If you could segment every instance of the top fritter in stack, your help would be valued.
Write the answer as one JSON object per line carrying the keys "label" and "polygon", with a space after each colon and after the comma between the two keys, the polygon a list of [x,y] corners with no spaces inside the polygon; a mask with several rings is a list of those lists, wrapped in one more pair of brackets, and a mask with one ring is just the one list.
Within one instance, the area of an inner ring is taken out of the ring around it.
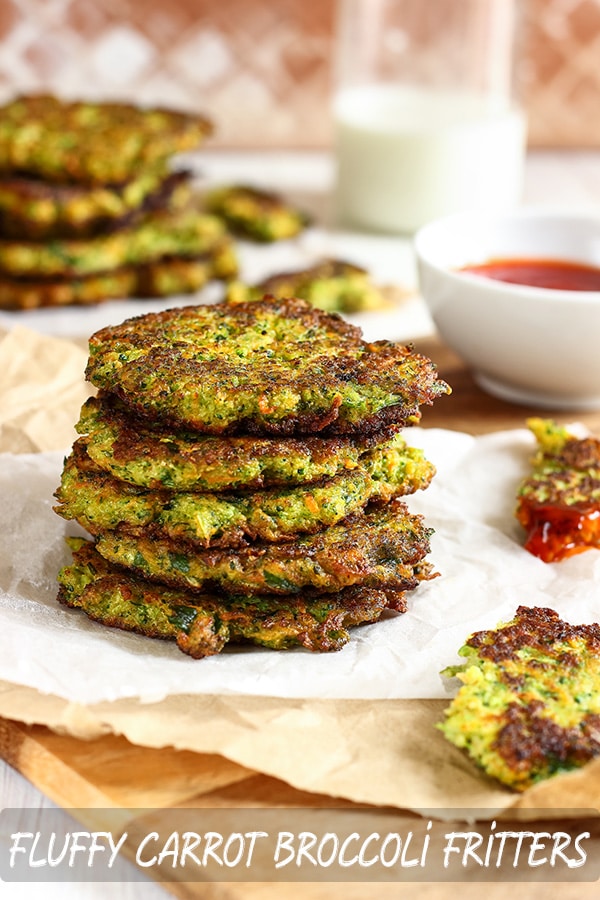
{"label": "top fritter in stack", "polygon": [[67,103],[50,96],[21,97],[0,108],[0,308],[13,309],[92,303],[105,299],[129,296],[157,296],[194,291],[212,277],[232,277],[237,268],[231,242],[220,219],[200,211],[191,191],[189,173],[169,170],[173,154],[197,148],[212,129],[206,118],[160,109],[144,109],[117,103]]}
{"label": "top fritter in stack", "polygon": [[396,498],[429,485],[434,469],[419,450],[408,447],[397,430],[420,420],[419,406],[448,391],[428,359],[390,342],[364,343],[360,330],[299,300],[266,299],[260,302],[177,309],[132,319],[92,335],[87,376],[101,391],[85,404],[78,430],[82,433],[64,467],[57,511],[65,518],[76,518],[96,539],[73,541],[74,563],[61,571],[59,600],[106,624],[176,641],[182,650],[196,657],[218,653],[227,642],[249,641],[278,649],[299,645],[315,650],[335,650],[348,641],[347,626],[378,620],[384,608],[405,611],[405,593],[432,574],[427,561],[429,529]]}

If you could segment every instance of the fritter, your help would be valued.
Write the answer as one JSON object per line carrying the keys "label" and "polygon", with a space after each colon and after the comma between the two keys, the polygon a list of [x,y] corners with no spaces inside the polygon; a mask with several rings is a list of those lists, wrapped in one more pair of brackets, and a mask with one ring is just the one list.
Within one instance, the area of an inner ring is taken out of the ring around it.
{"label": "fritter", "polygon": [[395,500],[386,505],[310,536],[288,543],[257,543],[238,549],[197,550],[184,543],[126,534],[120,529],[99,534],[96,544],[98,552],[112,563],[132,569],[142,577],[190,590],[214,589],[250,594],[295,594],[307,588],[330,594],[353,585],[385,590],[409,590],[415,588],[420,580],[431,577],[431,568],[422,560],[429,551],[430,529],[425,527],[421,517],[410,515],[401,501]]}
{"label": "fritter", "polygon": [[578,438],[551,420],[532,418],[527,421],[538,442],[538,449],[533,461],[533,472],[519,487],[516,514],[518,520],[527,532],[526,549],[546,562],[558,561],[591,548],[600,548],[600,441],[594,437]]}
{"label": "fritter", "polygon": [[200,595],[178,591],[137,578],[111,566],[95,550],[91,543],[72,538],[74,563],[59,572],[59,601],[68,606],[82,609],[90,618],[109,626],[139,633],[149,637],[175,640],[180,650],[196,659],[219,653],[227,643],[251,643],[278,650],[299,646],[314,651],[331,651],[339,649],[350,640],[347,628],[377,620],[385,608],[404,613],[406,607],[402,593],[387,594],[383,592],[359,587],[324,596],[307,594],[288,598]]}
{"label": "fritter", "polygon": [[118,185],[138,176],[141,170],[163,166],[174,153],[196,149],[213,129],[210,120],[200,115],[183,113],[161,108],[145,108],[119,103],[68,102],[49,95],[20,96],[0,108],[0,172],[26,174],[57,183],[80,183],[94,185]]}
{"label": "fritter", "polygon": [[252,286],[239,281],[231,282],[227,288],[225,300],[230,303],[253,302],[261,299],[266,294],[278,297],[296,297],[307,301],[310,305],[328,312],[344,312],[349,313],[384,308],[388,302],[383,292],[371,282],[369,274],[364,268],[340,260],[330,259],[303,270],[276,274]]}
{"label": "fritter", "polygon": [[593,757],[600,755],[600,626],[596,624],[575,626],[562,621],[553,609],[519,607],[513,620],[493,630],[473,633],[459,653],[467,659],[464,665],[449,668],[444,674],[458,676],[463,684],[446,712],[446,719],[439,727],[451,742],[465,751],[485,772],[513,789],[521,791],[550,776],[580,767]]}
{"label": "fritter", "polygon": [[145,217],[140,225],[85,240],[58,240],[50,242],[35,242],[0,240],[0,273],[13,278],[70,278],[108,272],[119,267],[145,264],[170,256],[194,258],[211,250],[225,236],[223,224],[217,217],[201,213],[193,204],[182,210],[154,212]]}
{"label": "fritter", "polygon": [[87,378],[98,387],[119,396],[135,413],[170,427],[215,434],[239,433],[288,434],[325,431],[334,434],[378,431],[387,425],[413,423],[419,419],[419,406],[448,391],[430,360],[404,347],[385,341],[364,343],[360,330],[339,318],[314,309],[301,300],[268,298],[258,303],[190,307],[138,317],[96,332],[90,339],[90,355],[86,371]]}
{"label": "fritter", "polygon": [[222,218],[230,231],[237,235],[261,242],[272,242],[293,237],[302,231],[309,222],[306,214],[284,202],[281,196],[275,193],[241,185],[224,187],[212,190],[205,198],[206,210]]}
{"label": "fritter", "polygon": [[144,534],[206,547],[218,546],[235,547],[257,539],[274,542],[294,539],[299,534],[310,534],[336,524],[362,509],[371,501],[388,502],[391,498],[414,490],[414,486],[403,479],[403,467],[391,465],[381,457],[372,478],[368,465],[315,484],[266,490],[246,494],[176,493],[164,491],[147,491],[119,481],[99,468],[86,453],[84,439],[78,440],[65,464],[56,497],[61,503],[54,510],[65,519],[75,519],[92,534],[120,528],[121,532],[136,535]]}
{"label": "fritter", "polygon": [[310,436],[299,438],[219,437],[159,431],[129,414],[123,405],[108,396],[91,397],[84,403],[76,430],[86,436],[87,452],[97,465],[118,479],[149,490],[198,491],[217,491],[307,484],[365,467],[375,479],[399,478],[408,493],[427,487],[434,473],[434,468],[425,458],[422,450],[407,446],[402,436],[389,430],[369,436],[323,438]]}
{"label": "fritter", "polygon": [[0,181],[0,237],[38,241],[59,238],[87,238],[137,224],[149,212],[160,209],[180,209],[189,204],[192,198],[192,191],[189,181],[189,173],[181,171],[168,174],[161,171],[150,171],[119,186],[90,187],[78,185],[59,185],[22,177],[14,177]]}
{"label": "fritter", "polygon": [[0,309],[21,310],[52,306],[87,305],[113,299],[134,298],[149,298],[192,293],[200,289],[211,279],[226,279],[237,273],[237,258],[231,239],[224,237],[208,252],[195,258],[179,258],[172,256],[142,265],[125,267],[109,272],[71,279],[64,278],[36,280],[24,279],[0,279]]}

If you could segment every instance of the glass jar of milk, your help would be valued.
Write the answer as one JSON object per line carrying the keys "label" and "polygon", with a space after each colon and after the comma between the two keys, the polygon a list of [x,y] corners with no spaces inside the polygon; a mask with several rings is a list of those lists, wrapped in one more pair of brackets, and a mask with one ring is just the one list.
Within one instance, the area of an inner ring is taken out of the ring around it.
{"label": "glass jar of milk", "polygon": [[519,0],[339,0],[336,38],[334,109],[337,174],[335,209],[337,221],[351,227],[390,232],[412,232],[428,221],[451,212],[467,209],[501,210],[515,205],[520,199],[526,135],[525,116],[515,100],[515,21]]}

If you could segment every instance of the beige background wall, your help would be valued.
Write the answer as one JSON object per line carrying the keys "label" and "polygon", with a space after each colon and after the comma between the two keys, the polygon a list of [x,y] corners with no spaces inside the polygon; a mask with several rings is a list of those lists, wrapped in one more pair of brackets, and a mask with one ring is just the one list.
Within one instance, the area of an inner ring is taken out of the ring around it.
{"label": "beige background wall", "polygon": [[[212,147],[325,147],[332,140],[328,101],[330,86],[330,56],[335,0],[0,0],[0,96],[8,97],[16,91],[49,90],[73,96],[123,97],[208,111],[217,127]],[[600,147],[600,0],[520,0],[523,10],[523,55],[521,68],[530,121],[530,142],[538,146]]]}

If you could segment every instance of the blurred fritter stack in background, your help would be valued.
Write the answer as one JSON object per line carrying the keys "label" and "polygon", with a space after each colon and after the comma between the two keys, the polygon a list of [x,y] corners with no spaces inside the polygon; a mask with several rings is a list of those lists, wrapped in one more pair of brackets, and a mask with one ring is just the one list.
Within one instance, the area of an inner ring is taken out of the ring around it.
{"label": "blurred fritter stack in background", "polygon": [[173,641],[194,658],[218,653],[227,642],[250,642],[277,649],[299,646],[321,651],[338,649],[349,640],[348,627],[378,620],[385,609],[404,612],[407,593],[433,574],[426,557],[430,532],[420,516],[411,515],[399,497],[427,487],[435,471],[419,449],[408,447],[399,428],[419,422],[421,405],[448,391],[428,359],[390,342],[364,343],[360,330],[297,299],[272,300],[190,307],[139,317],[97,332],[91,339],[87,376],[101,392],[85,404],[78,429],[81,434],[64,466],[56,511],[66,519],[76,519],[96,540],[72,539],[73,563],[61,570],[59,599],[105,624]]}
{"label": "blurred fritter stack in background", "polygon": [[221,219],[202,211],[192,191],[190,173],[170,170],[173,154],[197,149],[213,128],[207,118],[161,109],[145,109],[118,103],[64,102],[49,95],[19,97],[0,109],[0,308],[15,309],[90,303],[127,296],[148,297],[193,292],[212,278],[231,278],[238,272],[235,251]]}
{"label": "blurred fritter stack in background", "polygon": [[379,309],[391,304],[387,290],[373,284],[367,271],[347,261],[324,260],[304,271],[278,273],[255,285],[234,281],[239,271],[235,240],[266,244],[294,239],[310,224],[310,216],[275,192],[248,185],[228,185],[194,190],[192,172],[173,169],[173,155],[198,149],[213,128],[205,117],[156,108],[142,108],[123,103],[67,102],[49,95],[22,96],[0,108],[0,309],[15,310],[95,304],[108,299],[147,298],[195,293],[213,278],[230,283],[223,297],[233,303],[259,299],[266,294],[300,297],[320,309],[350,313]]}

